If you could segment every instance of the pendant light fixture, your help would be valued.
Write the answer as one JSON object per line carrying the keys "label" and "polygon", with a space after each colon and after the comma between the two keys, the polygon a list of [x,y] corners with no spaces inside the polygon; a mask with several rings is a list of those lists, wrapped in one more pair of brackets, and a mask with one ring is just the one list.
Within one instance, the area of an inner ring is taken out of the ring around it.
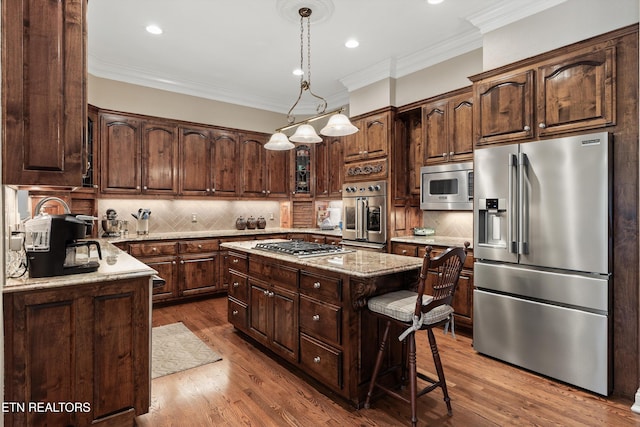
{"label": "pendant light fixture", "polygon": [[[298,97],[287,114],[288,125],[276,130],[264,148],[272,150],[286,150],[295,147],[291,142],[312,143],[322,142],[322,138],[317,134],[310,122],[331,116],[326,126],[322,128],[321,134],[328,136],[344,136],[357,132],[358,128],[352,125],[348,117],[343,114],[345,108],[341,108],[326,113],[327,102],[324,98],[314,93],[311,89],[311,54],[310,17],[313,11],[307,7],[303,7],[298,10],[300,17],[300,70],[304,70],[304,41],[305,19],[307,30],[307,68],[306,77],[304,71],[300,77],[300,89]],[[316,109],[318,114],[300,122],[295,123],[295,117],[292,113],[306,90],[320,101]],[[285,141],[286,137],[281,131],[297,127],[295,133]]]}

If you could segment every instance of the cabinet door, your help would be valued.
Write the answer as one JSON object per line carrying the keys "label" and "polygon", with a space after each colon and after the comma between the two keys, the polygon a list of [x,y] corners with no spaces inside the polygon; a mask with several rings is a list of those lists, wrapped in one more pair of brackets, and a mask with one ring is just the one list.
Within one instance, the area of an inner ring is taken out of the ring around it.
{"label": "cabinet door", "polygon": [[282,355],[297,362],[298,348],[298,312],[299,298],[298,293],[275,286],[270,289],[269,297],[272,308],[272,326],[271,331],[273,348]]}
{"label": "cabinet door", "polygon": [[212,164],[213,188],[214,195],[226,196],[235,196],[239,188],[238,182],[239,176],[238,171],[239,147],[238,136],[236,133],[218,130],[213,130],[213,160]]}
{"label": "cabinet door", "polygon": [[[339,138],[333,137],[324,137],[322,142],[315,144],[314,145],[312,153],[312,163],[315,167],[313,169],[315,181],[314,194],[317,197],[325,197],[329,196],[329,174],[331,173],[330,169],[329,151],[330,141],[339,140]],[[341,168],[334,168],[339,169],[339,173],[341,176]]]}
{"label": "cabinet door", "polygon": [[615,122],[615,65],[616,61],[615,46],[604,45],[590,51],[570,55],[553,64],[539,67],[537,77],[537,117],[538,135],[542,136],[605,126]]}
{"label": "cabinet door", "polygon": [[84,132],[87,121],[86,88],[86,0],[49,1],[45,2],[33,0],[2,1],[2,24],[3,168],[3,184],[34,185],[80,186],[86,161],[83,151]]}
{"label": "cabinet door", "polygon": [[153,289],[153,300],[157,301],[174,298],[178,296],[178,282],[176,257],[172,256],[168,256],[166,257],[161,257],[139,258],[140,261],[157,271],[160,277],[165,280],[165,285]]}
{"label": "cabinet door", "polygon": [[428,104],[423,107],[423,121],[422,125],[424,132],[424,141],[426,153],[425,162],[428,164],[446,162],[449,150],[447,121],[447,100]]}
{"label": "cabinet door", "polygon": [[177,178],[178,140],[176,127],[158,123],[145,123],[143,130],[142,157],[142,189],[144,193],[151,194],[177,194],[178,182]]}
{"label": "cabinet door", "polygon": [[182,255],[180,262],[180,282],[181,294],[185,296],[214,292],[219,289],[218,282],[218,253],[208,253],[210,254],[190,255]]}
{"label": "cabinet door", "polygon": [[456,96],[450,99],[448,104],[449,112],[449,125],[448,130],[449,152],[448,161],[455,161],[472,160],[473,156],[473,96],[470,90],[469,93]]}
{"label": "cabinet door", "polygon": [[332,198],[342,198],[343,170],[341,166],[344,164],[344,137],[337,138],[331,136],[328,140],[328,145],[327,149],[328,155],[327,167],[328,189],[328,196]]}
{"label": "cabinet door", "polygon": [[369,117],[364,120],[365,144],[366,158],[382,157],[386,156],[388,151],[387,147],[390,139],[390,117],[388,113],[385,113]]}
{"label": "cabinet door", "polygon": [[271,326],[271,320],[272,312],[270,302],[270,292],[268,284],[249,277],[249,328],[252,336],[264,344],[268,344],[269,340],[269,333]]}
{"label": "cabinet door", "polygon": [[454,308],[454,313],[464,317],[470,320],[472,316],[473,273],[468,271],[463,270],[460,275],[458,283],[451,306]]}
{"label": "cabinet door", "polygon": [[102,114],[100,120],[101,166],[100,170],[101,178],[101,191],[105,193],[135,194],[141,192],[141,125],[139,120],[131,117],[111,114]]}
{"label": "cabinet door", "polygon": [[255,134],[242,134],[240,146],[241,153],[240,157],[241,165],[238,165],[242,171],[241,178],[241,194],[248,196],[266,196],[264,164],[265,165],[265,150],[263,146],[265,142],[264,136]]}
{"label": "cabinet door", "polygon": [[534,120],[533,113],[534,96],[533,87],[533,70],[485,80],[474,85],[474,118],[475,140],[478,145],[507,141],[513,141],[531,138],[534,136],[533,125]]}
{"label": "cabinet door", "polygon": [[290,189],[291,178],[290,175],[290,153],[287,151],[280,151],[266,150],[266,195],[270,197],[288,197]]}
{"label": "cabinet door", "polygon": [[353,121],[352,124],[357,127],[359,131],[353,134],[344,137],[344,158],[345,162],[360,160],[362,158],[364,150],[364,124],[362,119]]}
{"label": "cabinet door", "polygon": [[190,195],[199,196],[212,194],[213,182],[212,175],[213,171],[212,164],[212,136],[210,130],[203,128],[188,128],[184,127],[179,129],[179,156],[180,160],[179,191],[180,195]]}

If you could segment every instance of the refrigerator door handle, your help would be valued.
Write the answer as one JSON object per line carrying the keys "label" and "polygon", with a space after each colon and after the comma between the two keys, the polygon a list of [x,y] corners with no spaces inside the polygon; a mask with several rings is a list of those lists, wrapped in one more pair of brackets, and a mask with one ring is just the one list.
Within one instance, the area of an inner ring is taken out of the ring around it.
{"label": "refrigerator door handle", "polygon": [[517,211],[518,213],[518,203],[516,190],[514,184],[514,174],[517,178],[518,168],[518,160],[516,154],[509,154],[509,161],[508,186],[508,197],[509,209],[507,217],[507,240],[509,248],[508,248],[511,253],[517,253],[518,249],[518,243],[516,238],[517,232],[514,228],[514,216]]}
{"label": "refrigerator door handle", "polygon": [[525,179],[528,179],[528,166],[529,164],[527,155],[521,152],[518,159],[519,167],[518,173],[519,175],[519,181],[518,226],[518,255],[528,254],[529,210],[527,187]]}

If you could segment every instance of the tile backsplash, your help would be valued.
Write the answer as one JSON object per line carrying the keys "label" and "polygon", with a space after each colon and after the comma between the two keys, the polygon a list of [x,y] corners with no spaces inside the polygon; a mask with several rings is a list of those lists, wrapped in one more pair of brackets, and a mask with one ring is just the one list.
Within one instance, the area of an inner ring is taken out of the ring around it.
{"label": "tile backsplash", "polygon": [[424,227],[434,228],[437,236],[443,236],[469,238],[473,238],[473,212],[461,211],[425,211],[423,214]]}
{"label": "tile backsplash", "polygon": [[[280,227],[280,204],[276,201],[230,201],[184,200],[124,199],[98,199],[98,216],[102,219],[108,209],[114,209],[118,215],[118,219],[129,221],[128,229],[130,233],[136,233],[136,220],[131,214],[137,214],[139,208],[150,209],[149,233],[170,232],[218,230],[234,229],[237,217],[242,216],[246,218],[251,215],[256,218],[261,215],[267,220],[267,227]],[[196,221],[192,220],[194,216]]]}

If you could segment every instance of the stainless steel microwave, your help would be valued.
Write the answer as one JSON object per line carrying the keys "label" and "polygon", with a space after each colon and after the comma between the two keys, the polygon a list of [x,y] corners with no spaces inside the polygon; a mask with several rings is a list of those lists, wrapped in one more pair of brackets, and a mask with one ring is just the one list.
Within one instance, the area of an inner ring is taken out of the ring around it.
{"label": "stainless steel microwave", "polygon": [[420,206],[422,210],[473,210],[473,162],[465,162],[463,163],[448,163],[439,165],[421,167]]}

